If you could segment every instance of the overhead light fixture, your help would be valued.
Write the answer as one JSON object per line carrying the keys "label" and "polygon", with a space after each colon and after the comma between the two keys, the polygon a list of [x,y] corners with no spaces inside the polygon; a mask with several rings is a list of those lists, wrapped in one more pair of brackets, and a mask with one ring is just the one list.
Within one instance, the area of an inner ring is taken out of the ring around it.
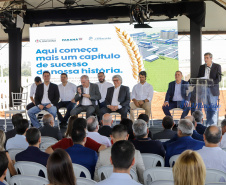
{"label": "overhead light fixture", "polygon": [[136,24],[135,23],[134,28],[153,28],[147,24]]}

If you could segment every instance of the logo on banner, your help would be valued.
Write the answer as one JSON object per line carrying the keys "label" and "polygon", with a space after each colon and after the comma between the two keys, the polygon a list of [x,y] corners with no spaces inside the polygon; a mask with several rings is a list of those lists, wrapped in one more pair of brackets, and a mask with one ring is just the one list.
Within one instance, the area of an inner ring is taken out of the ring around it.
{"label": "logo on banner", "polygon": [[56,39],[36,39],[35,42],[38,43],[51,42],[56,42]]}
{"label": "logo on banner", "polygon": [[94,38],[90,36],[89,39],[90,41],[94,41],[92,40],[96,41],[109,40],[111,40],[111,37],[96,37]]}
{"label": "logo on banner", "polygon": [[82,38],[73,38],[69,39],[62,39],[62,42],[66,42],[65,41],[67,42],[72,41],[82,41],[84,39]]}

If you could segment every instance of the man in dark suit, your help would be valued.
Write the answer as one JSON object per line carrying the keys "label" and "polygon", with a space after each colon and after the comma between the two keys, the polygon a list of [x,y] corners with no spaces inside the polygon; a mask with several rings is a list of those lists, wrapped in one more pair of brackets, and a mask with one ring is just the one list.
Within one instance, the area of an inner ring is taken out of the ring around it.
{"label": "man in dark suit", "polygon": [[218,124],[217,123],[217,107],[219,92],[219,83],[221,80],[221,67],[219,64],[213,63],[212,58],[212,54],[210,53],[205,53],[204,56],[205,64],[200,66],[198,75],[198,79],[200,77],[204,77],[207,79],[213,79],[214,85],[207,88],[206,97],[202,96],[202,99],[206,99],[207,102],[201,101],[205,103],[209,106],[206,110],[205,109],[207,116],[207,120],[206,125]]}
{"label": "man in dark suit", "polygon": [[36,128],[31,128],[27,130],[26,135],[26,139],[29,144],[29,147],[25,150],[19,153],[15,156],[15,160],[18,161],[26,161],[35,162],[41,164],[45,166],[47,165],[47,161],[49,156],[50,155],[46,153],[41,151],[39,148],[39,146],[41,142],[41,135],[40,131]]}
{"label": "man in dark suit", "polygon": [[77,90],[77,94],[75,96],[75,102],[79,101],[79,103],[75,108],[71,110],[70,114],[71,116],[76,115],[77,115],[82,112],[86,112],[86,118],[90,117],[91,116],[97,111],[98,105],[96,105],[96,101],[100,100],[101,99],[101,95],[99,91],[98,85],[89,82],[89,78],[87,75],[83,75],[80,79],[81,79],[81,84],[83,85],[78,86]]}
{"label": "man in dark suit", "polygon": [[126,118],[127,118],[127,112],[129,111],[130,107],[130,94],[129,87],[121,85],[122,83],[122,77],[119,75],[114,75],[112,78],[114,85],[114,87],[112,87],[108,88],[107,93],[105,100],[106,107],[101,108],[100,112],[100,116],[101,120],[103,116],[105,113],[118,112],[120,115],[121,113],[121,119]]}
{"label": "man in dark suit", "polygon": [[149,128],[148,130],[147,125],[145,121],[140,119],[139,119],[135,121],[133,125],[133,131],[136,138],[136,139],[130,141],[134,144],[134,145],[136,149],[140,151],[140,153],[150,153],[159,155],[163,157],[165,156],[165,151],[163,146],[161,142],[159,141],[155,141],[150,139],[148,136]]}
{"label": "man in dark suit", "polygon": [[108,113],[107,113],[103,115],[102,122],[103,125],[100,129],[99,127],[98,133],[103,136],[110,137],[112,131],[112,127],[111,127],[113,122],[112,117],[112,115]]}
{"label": "man in dark suit", "polygon": [[207,127],[203,125],[203,114],[200,110],[196,110],[196,111],[192,113],[192,115],[194,118],[196,127],[196,131],[201,135],[203,135]]}
{"label": "man in dark suit", "polygon": [[14,127],[14,129],[11,130],[6,132],[5,135],[6,133],[6,139],[5,144],[7,141],[7,140],[13,137],[15,137],[16,133],[17,134],[16,130],[15,126],[16,128],[17,123],[21,121],[22,121],[23,117],[22,114],[18,113],[19,114],[14,114],[12,117],[12,123]]}
{"label": "man in dark suit", "polygon": [[40,129],[41,135],[42,136],[47,136],[55,138],[55,139],[60,140],[62,139],[62,135],[58,127],[54,127],[54,119],[52,115],[51,114],[47,114],[43,116],[43,122],[44,126]]}
{"label": "man in dark suit", "polygon": [[167,145],[166,146],[165,167],[169,167],[169,159],[173,156],[179,154],[180,154],[184,151],[189,149],[194,150],[198,150],[202,148],[205,145],[204,142],[193,139],[191,136],[193,133],[193,128],[194,128],[193,124],[190,120],[186,119],[182,119],[179,121],[177,135],[178,135],[178,139],[175,141]]}
{"label": "man in dark suit", "polygon": [[174,122],[172,117],[170,116],[166,116],[163,118],[162,125],[164,129],[164,130],[155,134],[154,134],[153,138],[156,140],[157,139],[171,139],[175,136],[176,132],[172,130],[173,126],[174,126]]}
{"label": "man in dark suit", "polygon": [[188,87],[188,82],[187,82],[183,80],[182,79],[183,76],[181,71],[176,71],[175,76],[175,81],[169,83],[169,86],[166,94],[165,101],[162,108],[165,114],[166,115],[171,116],[170,110],[174,108],[182,108],[183,110],[183,114],[182,112],[181,118],[183,118],[188,115],[189,111],[188,103],[189,103],[190,98],[191,97],[186,95],[186,91]]}
{"label": "man in dark suit", "polygon": [[36,114],[40,112],[41,110],[45,110],[47,111],[55,117],[57,113],[57,109],[56,107],[59,100],[59,92],[58,87],[57,85],[50,82],[50,74],[48,71],[44,71],[43,74],[44,83],[41,84],[37,86],[36,92],[35,95],[35,104],[36,106],[28,110],[28,114],[32,123],[34,127],[39,128],[41,127],[41,125],[38,121],[36,117]]}

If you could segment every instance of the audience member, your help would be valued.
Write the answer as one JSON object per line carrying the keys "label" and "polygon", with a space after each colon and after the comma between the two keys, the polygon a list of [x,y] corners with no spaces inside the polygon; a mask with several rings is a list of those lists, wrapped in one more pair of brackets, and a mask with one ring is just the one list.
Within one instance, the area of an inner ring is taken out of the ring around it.
{"label": "audience member", "polygon": [[84,147],[84,146],[86,142],[86,132],[84,128],[85,127],[77,127],[72,130],[72,139],[74,144],[73,146],[66,149],[66,152],[70,155],[72,162],[73,163],[81,165],[85,167],[89,170],[92,177],[93,178],[96,164],[98,157],[96,152],[88,148]]}
{"label": "audience member", "polygon": [[57,109],[56,107],[59,100],[59,92],[58,87],[57,85],[50,82],[50,72],[46,71],[44,71],[43,74],[44,83],[41,84],[37,86],[36,92],[35,95],[35,106],[28,110],[28,114],[30,118],[31,122],[31,123],[34,127],[39,128],[41,127],[41,125],[36,117],[36,114],[40,112],[42,110],[48,111],[55,118],[57,113]]}
{"label": "audience member", "polygon": [[188,87],[189,82],[182,80],[182,78],[183,76],[181,71],[176,71],[175,74],[175,81],[170,82],[169,85],[166,95],[164,104],[163,104],[162,108],[165,115],[171,116],[170,110],[174,108],[182,108],[183,110],[183,114],[182,112],[181,118],[183,118],[188,115],[190,108],[187,106],[190,99],[190,98],[191,97],[186,95],[186,91]]}
{"label": "audience member", "polygon": [[[139,115],[137,119],[140,119],[144,120],[147,124],[148,125],[149,125],[150,119],[148,115],[142,113],[142,114]],[[149,127],[149,132],[148,137],[152,139],[153,139],[153,135]]]}
{"label": "audience member", "polygon": [[101,185],[116,185],[114,184],[121,185],[141,185],[141,184],[133,180],[130,175],[130,171],[135,162],[134,153],[135,155],[135,149],[132,143],[128,141],[123,140],[116,142],[112,147],[111,151],[111,155],[110,160],[112,165],[113,163],[113,172],[110,177],[96,184]]}
{"label": "audience member", "polygon": [[206,171],[205,165],[201,157],[197,152],[191,150],[187,150],[183,152],[176,161],[174,167],[173,166],[174,185],[205,185]]}
{"label": "audience member", "polygon": [[68,123],[66,132],[65,133],[65,138],[71,138],[71,132],[73,128],[73,125],[74,121],[79,117],[76,115],[74,116],[70,116]]}
{"label": "audience member", "polygon": [[[68,77],[66,73],[62,73],[61,76],[61,81],[62,83],[58,85],[60,96],[61,101],[59,103],[58,101],[57,109],[58,107],[57,115],[58,113],[58,118],[60,121],[60,125],[61,127],[65,127],[67,124],[68,118],[69,120],[71,110],[75,107],[76,104],[74,98],[75,94],[77,90],[77,89],[76,85],[70,82],[68,82]],[[60,107],[61,109],[63,107],[67,109],[66,113],[63,118],[61,114],[59,111]]]}
{"label": "audience member", "polygon": [[42,83],[42,81],[40,77],[38,76],[36,76],[34,80],[34,82],[31,86],[30,91],[30,97],[31,103],[29,103],[26,107],[27,111],[28,110],[35,106],[35,102],[34,98],[36,91],[37,86]]}
{"label": "audience member", "polygon": [[11,130],[6,132],[5,135],[6,133],[6,143],[7,141],[7,140],[15,136],[16,134],[16,127],[17,123],[21,121],[23,118],[22,114],[18,113],[19,114],[14,114],[12,117],[12,123],[14,127],[15,128]]}
{"label": "audience member", "polygon": [[226,152],[219,147],[219,144],[221,140],[222,136],[221,129],[218,127],[214,125],[208,127],[207,128],[204,133],[204,138],[205,146],[203,146],[203,148],[197,151],[201,156],[205,164],[206,168],[216,169],[222,171],[226,173]]}
{"label": "audience member", "polygon": [[44,126],[40,129],[41,135],[42,136],[47,136],[52,137],[58,140],[61,140],[62,139],[62,135],[61,132],[58,127],[54,127],[54,119],[52,115],[51,114],[47,114],[43,116],[43,122]]}
{"label": "audience member", "polygon": [[159,141],[155,141],[150,139],[148,136],[149,128],[148,130],[147,125],[144,120],[139,119],[135,121],[133,125],[133,131],[136,138],[136,139],[130,141],[134,144],[134,145],[136,149],[140,151],[142,153],[150,153],[159,155],[163,157],[165,156],[165,151],[163,146],[161,142]]}
{"label": "audience member", "polygon": [[112,129],[111,127],[113,122],[112,117],[112,115],[108,113],[107,113],[103,115],[102,121],[103,125],[98,131],[98,133],[104,136],[109,137],[110,137]]}
{"label": "audience member", "polygon": [[0,160],[1,158],[0,163],[0,185],[5,185],[5,183],[3,183],[4,180],[6,176],[8,165],[9,162],[5,152],[0,151]]}
{"label": "audience member", "polygon": [[[8,159],[8,168],[11,175],[12,176],[17,174],[16,169],[15,171],[14,165],[12,161],[8,152],[9,151],[5,151],[4,144],[5,144],[6,136],[4,132],[5,131],[0,130],[0,152],[4,152],[4,150]],[[0,159],[2,160],[1,157]]]}
{"label": "audience member", "polygon": [[71,159],[70,159],[69,155],[65,151],[61,149],[56,149],[50,156],[47,163],[47,169],[48,179],[50,184],[48,185],[76,185],[76,177],[75,177]]}
{"label": "audience member", "polygon": [[79,103],[75,108],[71,110],[70,114],[71,116],[76,115],[77,115],[82,112],[86,112],[86,118],[87,118],[94,114],[96,110],[98,107],[95,102],[101,99],[101,95],[99,91],[98,85],[89,82],[89,77],[86,75],[82,75],[80,79],[82,85],[78,86],[77,91],[77,93],[74,98],[75,102],[78,102],[79,100]]}
{"label": "audience member", "polygon": [[165,116],[162,121],[162,125],[164,129],[164,130],[155,134],[154,134],[153,138],[156,139],[172,139],[176,134],[176,132],[172,130],[172,129],[174,125],[174,121],[172,117],[170,116]]}
{"label": "audience member", "polygon": [[103,136],[98,133],[99,127],[98,120],[93,116],[89,116],[91,117],[87,118],[87,126],[88,132],[87,137],[89,137],[99,143],[107,146],[107,147],[111,146],[110,139],[105,136]]}
{"label": "audience member", "polygon": [[36,128],[31,128],[27,130],[26,135],[26,141],[28,142],[29,146],[27,149],[19,153],[15,156],[15,160],[18,161],[26,161],[35,162],[43,165],[44,166],[48,165],[47,164],[47,161],[49,156],[50,155],[46,153],[41,151],[39,148],[41,141],[41,135],[40,131]]}
{"label": "audience member", "polygon": [[99,72],[98,74],[98,78],[99,82],[95,83],[98,85],[100,93],[101,93],[101,98],[98,103],[99,105],[99,109],[101,109],[101,108],[106,106],[105,101],[106,96],[107,92],[107,90],[108,88],[113,86],[113,84],[109,82],[108,83],[105,79],[105,74],[103,72]]}
{"label": "audience member", "polygon": [[191,121],[193,123],[194,127],[193,131],[192,138],[200,141],[205,141],[203,139],[203,135],[199,134],[196,130],[196,127],[197,125],[193,116],[186,116],[185,119],[187,119]]}
{"label": "audience member", "polygon": [[23,119],[17,123],[16,128],[16,133],[18,134],[14,135],[16,136],[9,139],[8,140],[6,144],[6,150],[19,148],[20,149],[27,149],[28,145],[28,144],[25,138],[26,132],[29,126],[28,120],[24,119]]}
{"label": "audience member", "polygon": [[[73,146],[73,142],[71,138],[71,136],[72,130],[69,130],[68,133],[69,133],[69,137],[68,138],[64,138],[58,142],[51,146],[46,149],[46,152],[49,154],[51,154],[53,151],[54,150],[58,148],[65,149],[69,148],[69,147]],[[99,143],[98,143],[92,139],[88,137],[87,136],[86,144],[85,142],[85,147],[89,148],[97,152],[101,151],[102,150],[106,149],[106,146]],[[78,118],[74,120],[72,129],[78,127],[80,127],[82,126],[85,130],[87,126],[87,121],[84,119],[82,118]]]}
{"label": "audience member", "polygon": [[194,118],[196,126],[196,130],[199,134],[203,135],[205,131],[205,130],[207,127],[203,125],[203,114],[200,110],[196,110],[196,111],[192,113],[192,115]]}
{"label": "audience member", "polygon": [[120,122],[120,124],[126,126],[128,134],[129,134],[129,136],[128,140],[133,140],[135,138],[133,132],[132,126],[133,124],[132,120],[131,120],[127,118],[123,118]]}
{"label": "audience member", "polygon": [[140,83],[136,84],[133,88],[131,96],[132,101],[130,104],[130,118],[134,123],[134,115],[133,110],[137,109],[138,108],[142,108],[145,110],[145,114],[149,117],[148,118],[150,117],[151,109],[151,103],[153,96],[154,93],[152,85],[146,82],[146,75],[147,77],[146,71],[142,71],[139,73],[139,77]]}
{"label": "audience member", "polygon": [[221,148],[226,148],[226,119],[224,119],[221,123],[222,134],[222,138],[219,145]]}
{"label": "audience member", "polygon": [[99,115],[101,119],[105,113],[117,112],[121,115],[121,119],[126,118],[127,118],[127,114],[130,108],[129,104],[130,102],[130,94],[129,87],[121,85],[122,83],[122,77],[119,75],[114,75],[112,78],[113,84],[114,82],[114,87],[109,87],[107,90],[107,94],[105,100],[105,102],[106,106],[100,109],[100,115]]}
{"label": "audience member", "polygon": [[165,164],[166,167],[169,167],[169,159],[173,156],[179,154],[180,154],[184,151],[189,149],[193,150],[197,150],[201,149],[204,145],[204,142],[193,139],[191,136],[193,132],[193,124],[190,120],[184,119],[182,119],[179,121],[177,134],[178,135],[178,139],[175,141],[166,145],[166,149]]}
{"label": "audience member", "polygon": [[[111,147],[110,147],[105,150],[101,151],[99,154],[98,160],[96,165],[95,170],[94,180],[99,181],[100,181],[99,177],[98,176],[98,168],[100,168],[102,166],[110,165]],[[145,169],[145,168],[142,157],[139,150],[135,150],[135,156],[134,154],[135,161],[134,165],[132,167],[135,172],[137,172],[138,177],[139,181],[143,183],[144,182],[143,177],[143,173]],[[115,142],[122,140],[128,140],[128,134],[127,129],[124,125],[120,125],[120,124],[113,127],[111,138],[114,144]]]}

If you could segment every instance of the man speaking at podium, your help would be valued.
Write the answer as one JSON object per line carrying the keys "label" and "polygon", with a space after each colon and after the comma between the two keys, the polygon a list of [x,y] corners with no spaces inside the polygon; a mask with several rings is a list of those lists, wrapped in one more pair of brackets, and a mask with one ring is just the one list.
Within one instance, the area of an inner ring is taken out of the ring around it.
{"label": "man speaking at podium", "polygon": [[214,85],[207,88],[206,94],[206,98],[207,102],[206,103],[208,107],[206,111],[207,116],[207,120],[206,125],[208,126],[213,124],[217,125],[217,104],[219,93],[219,83],[221,80],[221,66],[218,64],[212,62],[212,54],[208,52],[209,53],[205,53],[204,56],[205,64],[200,66],[198,75],[198,79],[199,77],[203,77],[206,79],[213,79],[213,81]]}

